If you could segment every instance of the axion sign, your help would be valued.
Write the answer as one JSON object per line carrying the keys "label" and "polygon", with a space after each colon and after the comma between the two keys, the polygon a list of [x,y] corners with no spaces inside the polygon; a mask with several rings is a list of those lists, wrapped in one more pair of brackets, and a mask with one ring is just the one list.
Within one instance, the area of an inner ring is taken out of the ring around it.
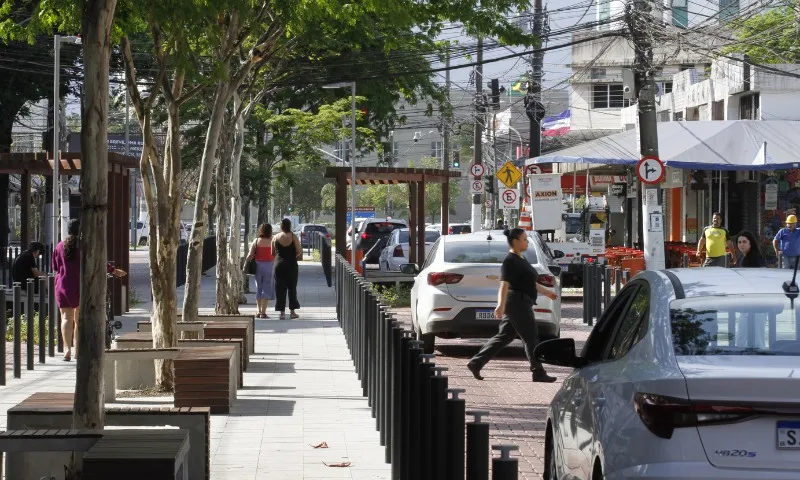
{"label": "axion sign", "polygon": [[555,198],[559,197],[559,192],[555,191],[536,191],[534,194],[534,198],[540,199],[543,198]]}

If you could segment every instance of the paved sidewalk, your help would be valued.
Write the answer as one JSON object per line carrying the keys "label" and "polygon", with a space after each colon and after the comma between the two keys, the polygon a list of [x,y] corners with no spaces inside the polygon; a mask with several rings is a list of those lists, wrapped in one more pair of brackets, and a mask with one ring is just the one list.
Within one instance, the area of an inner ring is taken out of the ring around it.
{"label": "paved sidewalk", "polygon": [[[342,333],[335,316],[335,299],[333,289],[326,286],[320,264],[302,263],[300,267],[300,319],[279,321],[276,313],[270,312],[270,319],[256,321],[256,345],[238,397],[229,415],[213,415],[211,421],[211,452],[212,478],[221,480],[256,479],[328,479],[332,478],[385,479],[390,478],[390,467],[383,462],[384,452],[366,399],[361,396],[361,389]],[[0,387],[0,427],[6,428],[6,410],[36,391],[73,392],[75,383],[75,362],[65,363],[58,357],[48,358],[46,366],[37,364],[33,372],[23,370],[21,379],[9,378],[7,386]],[[213,309],[214,293],[214,271],[202,279],[201,294],[203,310]],[[125,398],[113,405],[172,405],[171,397]],[[254,294],[240,310],[244,313],[255,312]],[[127,330],[136,323],[132,318],[123,320]],[[329,448],[312,448],[324,442]],[[179,289],[179,305],[183,289]]]}

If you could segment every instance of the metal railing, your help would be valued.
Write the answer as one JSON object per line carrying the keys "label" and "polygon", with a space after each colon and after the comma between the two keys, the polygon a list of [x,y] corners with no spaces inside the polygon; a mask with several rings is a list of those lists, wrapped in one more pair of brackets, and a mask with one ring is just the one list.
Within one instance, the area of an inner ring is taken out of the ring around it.
{"label": "metal railing", "polygon": [[[346,339],[364,395],[367,399],[380,436],[380,445],[385,447],[385,461],[391,464],[392,480],[464,480],[465,476],[469,480],[489,480],[489,424],[481,421],[488,411],[466,411],[465,399],[458,397],[466,390],[448,387],[447,367],[435,366],[435,355],[424,355],[421,341],[415,340],[412,332],[397,322],[369,283],[363,279],[341,255],[337,255],[335,265],[337,317]],[[493,449],[500,450],[501,456],[492,459],[493,480],[509,480],[518,478],[518,459],[509,456],[509,451],[518,448],[512,445],[494,445]],[[474,421],[466,422],[466,415],[472,416]]]}
{"label": "metal railing", "polygon": [[[0,356],[2,363],[0,367],[0,385],[6,385],[6,340],[9,327],[11,327],[12,341],[12,362],[14,378],[21,378],[22,370],[22,315],[26,320],[26,370],[34,370],[36,351],[36,344],[38,340],[38,364],[45,364],[47,356],[54,357],[57,346],[59,352],[63,352],[60,327],[54,295],[54,276],[41,277],[36,281],[32,279],[27,280],[25,292],[21,283],[14,282],[11,289],[0,288],[0,305],[4,305],[0,312],[0,322],[2,326],[3,340],[0,344]],[[8,306],[10,302],[12,315],[9,323]],[[36,327],[38,327],[38,339],[36,338]],[[35,290],[38,282],[38,292]],[[23,294],[25,299],[23,306]]]}
{"label": "metal railing", "polygon": [[[0,283],[10,289],[13,283],[12,272],[12,268],[14,263],[19,256],[28,247],[16,246],[0,247]],[[45,245],[45,250],[36,260],[36,264],[39,271],[43,273],[52,273],[52,245]]]}

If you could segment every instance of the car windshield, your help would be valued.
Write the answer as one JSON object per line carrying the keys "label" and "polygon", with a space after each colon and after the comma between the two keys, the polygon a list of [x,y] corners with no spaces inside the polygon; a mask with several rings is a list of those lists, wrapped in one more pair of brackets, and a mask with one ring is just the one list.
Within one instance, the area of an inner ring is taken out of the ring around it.
{"label": "car windshield", "polygon": [[[425,242],[430,243],[435,242],[440,236],[439,232],[427,230],[425,232]],[[404,230],[399,232],[399,243],[409,243],[409,230]]]}
{"label": "car windshield", "polygon": [[[465,241],[449,242],[444,244],[444,261],[450,263],[473,263],[496,264],[502,263],[509,251],[509,247],[505,241],[477,241]],[[532,264],[537,263],[536,253],[533,248],[529,248],[525,253],[526,259]]]}
{"label": "car windshield", "polygon": [[576,216],[568,216],[565,222],[565,229],[567,234],[575,234],[580,233],[581,229],[580,217]]}
{"label": "car windshield", "polygon": [[673,343],[676,355],[800,355],[800,338],[797,333],[800,322],[800,304],[793,309],[788,299],[782,294],[774,295],[748,295],[701,297],[673,301],[670,306],[670,315]]}
{"label": "car windshield", "polygon": [[406,226],[398,223],[386,222],[373,222],[367,224],[366,227],[365,233],[370,234],[386,234],[391,232],[397,228],[403,228]]}

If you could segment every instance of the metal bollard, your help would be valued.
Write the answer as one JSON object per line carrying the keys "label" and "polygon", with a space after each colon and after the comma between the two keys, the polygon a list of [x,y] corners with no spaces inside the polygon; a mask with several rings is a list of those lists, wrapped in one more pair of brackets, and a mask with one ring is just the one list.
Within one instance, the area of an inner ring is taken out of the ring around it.
{"label": "metal bollard", "polygon": [[386,387],[385,380],[387,376],[386,368],[388,352],[388,341],[386,340],[385,333],[387,329],[387,323],[388,313],[384,305],[378,304],[378,311],[376,329],[376,348],[377,366],[375,370],[376,386],[376,406],[375,408],[376,428],[379,433],[379,444],[386,447],[386,432],[384,427],[385,407],[385,395]]}
{"label": "metal bollard", "polygon": [[44,365],[46,358],[46,319],[47,315],[46,300],[46,287],[47,283],[45,278],[39,278],[39,303],[37,309],[39,330],[39,334],[38,338],[39,342],[39,363]]}
{"label": "metal bollard", "polygon": [[486,411],[467,411],[466,414],[474,417],[473,422],[466,423],[466,480],[488,480],[489,464],[489,423],[481,423],[481,418],[490,414]]}
{"label": "metal bollard", "polygon": [[611,280],[613,268],[609,265],[605,265],[604,271],[603,286],[604,300],[603,307],[603,311],[607,308],[611,300]]}
{"label": "metal bollard", "polygon": [[463,480],[465,477],[465,408],[466,404],[464,399],[459,398],[459,394],[467,392],[462,388],[450,388],[446,391],[453,396],[446,400],[446,416],[447,442],[445,442],[446,450],[446,480]]}
{"label": "metal bollard", "polygon": [[49,300],[48,306],[49,310],[50,334],[49,353],[51,357],[55,356],[55,346],[58,352],[63,352],[63,340],[61,330],[61,323],[59,311],[55,299],[55,279],[52,274],[49,278],[49,288],[48,292]]}
{"label": "metal bollard", "polygon": [[519,450],[518,446],[514,445],[493,445],[491,449],[500,451],[501,456],[492,458],[492,480],[518,480],[518,462],[517,458],[511,457],[509,452]]}
{"label": "metal bollard", "polygon": [[680,265],[684,268],[688,268],[689,266],[689,254],[687,253],[683,253],[682,258],[682,265]]}
{"label": "metal bollard", "polygon": [[589,298],[587,285],[589,280],[588,265],[585,261],[585,259],[582,259],[582,267],[583,301],[583,323],[588,325],[589,305]]}
{"label": "metal bollard", "polygon": [[392,443],[391,454],[392,480],[405,479],[403,464],[404,449],[408,428],[406,410],[406,401],[407,377],[405,359],[405,352],[410,346],[410,339],[400,326],[393,328],[393,347],[394,351],[393,362],[393,376],[391,401],[392,419]]}
{"label": "metal bollard", "polygon": [[21,340],[20,336],[21,324],[21,284],[18,282],[13,282],[13,320],[14,324],[13,339],[13,366],[14,378],[21,378]]}
{"label": "metal bollard", "polygon": [[584,294],[587,298],[586,300],[587,304],[586,309],[587,309],[586,318],[587,319],[586,324],[590,326],[593,325],[594,311],[594,295],[595,291],[594,286],[594,264],[587,264],[587,275],[584,280]]}
{"label": "metal bollard", "polygon": [[626,286],[630,280],[631,276],[631,270],[629,269],[624,269],[623,274],[623,279]]}
{"label": "metal bollard", "polygon": [[622,275],[622,271],[621,267],[616,267],[614,276],[615,278],[615,298],[618,293],[619,293],[621,289]]}
{"label": "metal bollard", "polygon": [[26,354],[27,364],[27,370],[34,370],[35,348],[35,330],[36,320],[34,319],[35,315],[35,309],[34,302],[35,296],[34,279],[28,279],[26,285],[26,326],[27,348]]}
{"label": "metal bollard", "polygon": [[599,320],[602,313],[602,306],[603,294],[602,290],[603,284],[603,273],[604,267],[599,263],[595,265],[595,280],[594,287],[595,285],[594,299],[595,303],[594,312],[594,321]]}
{"label": "metal bollard", "polygon": [[409,379],[408,398],[410,427],[409,432],[407,449],[408,453],[408,463],[410,466],[410,479],[416,479],[420,478],[420,459],[418,447],[420,443],[421,428],[420,397],[421,399],[420,376],[420,357],[423,353],[422,347],[423,341],[412,340],[407,354],[409,370],[408,375]]}
{"label": "metal bollard", "polygon": [[399,344],[399,339],[402,338],[402,328],[399,322],[391,321],[387,326],[387,344],[388,348],[386,382],[386,395],[384,399],[386,412],[384,419],[384,425],[386,442],[385,457],[385,462],[391,465],[393,458],[394,447],[395,441],[395,414],[398,407],[395,404],[396,387],[399,375],[399,366],[397,359]]}
{"label": "metal bollard", "polygon": [[0,304],[2,308],[0,312],[0,322],[2,322],[2,334],[3,340],[0,344],[0,358],[2,358],[2,364],[0,364],[0,386],[6,386],[6,347],[7,321],[6,298],[6,290],[4,286],[0,285]]}
{"label": "metal bollard", "polygon": [[430,381],[430,394],[431,430],[430,443],[431,469],[430,478],[437,480],[446,478],[447,440],[446,405],[447,395],[448,377],[442,374],[449,368],[437,366],[432,369],[434,374]]}
{"label": "metal bollard", "polygon": [[411,344],[414,340],[404,331],[400,352],[401,372],[401,383],[399,391],[400,403],[400,420],[398,429],[400,436],[400,441],[397,447],[398,456],[393,456],[394,463],[400,466],[401,478],[405,480],[411,478],[409,460],[411,457],[410,453],[411,421],[411,385],[412,379],[411,374],[411,370],[412,363],[410,359]]}
{"label": "metal bollard", "polygon": [[435,354],[421,354],[418,367],[419,395],[417,396],[420,414],[419,421],[419,440],[416,444],[420,466],[419,471],[421,480],[430,480],[432,469],[431,444],[432,434],[431,383],[433,373]]}

